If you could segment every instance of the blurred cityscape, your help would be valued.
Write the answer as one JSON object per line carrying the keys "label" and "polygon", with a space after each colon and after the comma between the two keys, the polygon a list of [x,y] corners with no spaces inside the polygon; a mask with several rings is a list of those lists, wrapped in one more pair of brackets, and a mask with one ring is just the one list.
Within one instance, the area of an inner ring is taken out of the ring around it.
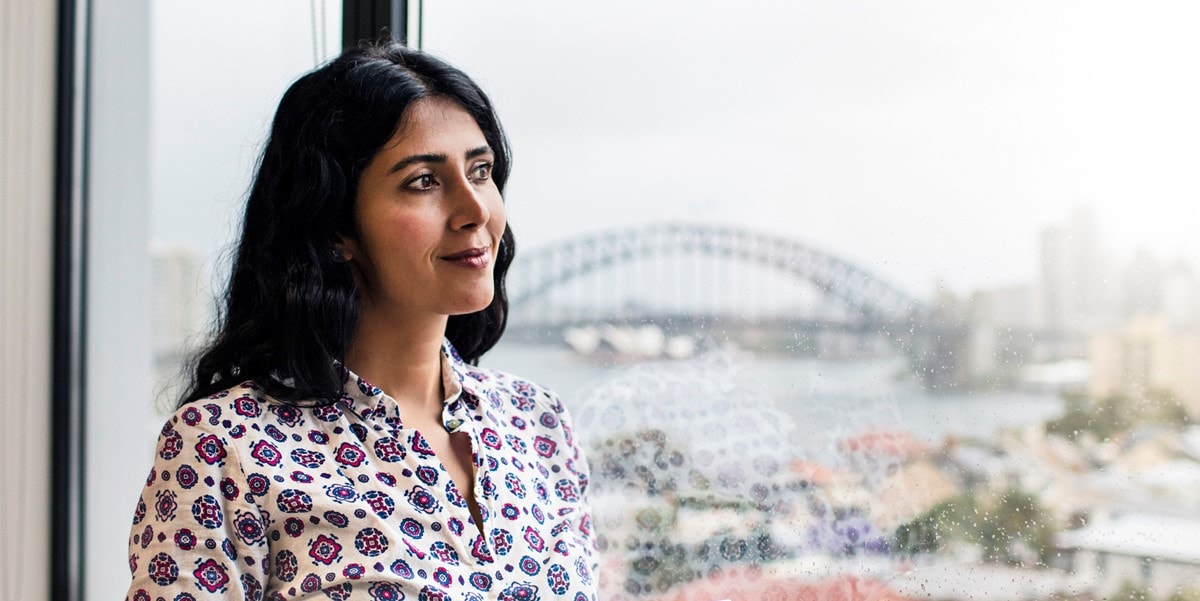
{"label": "blurred cityscape", "polygon": [[1000,387],[1032,387],[1087,395],[1097,399],[1118,395],[1137,400],[1152,395],[1173,399],[1193,415],[1200,414],[1200,280],[1195,266],[1182,259],[1164,260],[1143,249],[1131,257],[1115,257],[1098,236],[1095,215],[1087,209],[1077,210],[1068,224],[1043,229],[1040,241],[1040,273],[1037,281],[977,291],[964,300],[947,295],[938,300],[954,320],[968,325],[969,336],[965,350],[968,380],[971,384]]}
{"label": "blurred cityscape", "polygon": [[211,294],[201,280],[201,259],[199,253],[189,248],[180,246],[161,246],[151,249],[151,295],[150,299],[153,372],[155,380],[154,394],[160,407],[174,407],[183,391],[184,381],[183,370],[189,355],[205,335],[214,310]]}
{"label": "blurred cityscape", "polygon": [[[642,366],[609,372],[586,398],[580,427],[589,445],[606,599],[903,599],[978,600],[1200,599],[1200,427],[1193,425],[1200,416],[1200,277],[1187,261],[1160,259],[1145,251],[1121,258],[1105,248],[1093,214],[1085,209],[1039,235],[1037,279],[958,296],[942,291],[918,317],[856,319],[816,302],[781,319],[767,311],[719,308],[698,319],[665,302],[605,308],[569,300],[531,312],[540,325],[517,335],[546,343],[558,332],[577,353],[611,363],[646,361]],[[975,424],[950,422],[933,442],[905,429],[903,417],[920,398],[886,381],[878,386],[898,401],[854,408],[856,392],[781,399],[783,403],[838,406],[816,426],[829,436],[788,436],[786,411],[765,417],[762,397],[738,400],[754,382],[725,387],[738,370],[705,363],[704,328],[744,349],[815,357],[822,364],[859,361],[880,354],[907,354],[896,324],[911,323],[941,341],[934,364],[949,375],[932,383],[964,398],[995,399],[976,419],[1011,410],[998,392],[1017,391],[1053,397],[1061,403],[1051,418],[993,430],[986,436],[955,434]],[[546,278],[565,288],[568,273],[579,277],[622,260],[605,258],[605,244],[625,247],[625,261],[655,244],[617,235],[588,249],[565,248],[544,258]],[[767,242],[727,232],[676,233],[639,235],[744,260],[787,255]],[[637,284],[598,278],[573,293],[606,295]],[[704,261],[686,258],[677,264],[648,268],[657,282]],[[843,291],[837,299],[861,314],[878,304],[878,294],[860,303]],[[856,420],[862,412],[893,411],[895,421]],[[721,283],[710,282],[683,296],[720,294]],[[827,295],[843,283],[828,278],[816,287]],[[804,266],[778,278],[821,272]],[[758,297],[777,293],[760,287]]]}
{"label": "blurred cityscape", "polygon": [[[835,300],[814,300],[781,321],[769,311],[741,311],[745,322],[685,316],[687,309],[656,310],[668,318],[655,321],[619,302],[602,309],[564,302],[530,311],[544,322],[523,330],[520,310],[514,309],[514,339],[570,351],[581,364],[601,365],[602,381],[580,400],[579,430],[589,449],[604,599],[1003,600],[1141,600],[1200,601],[1200,425],[1200,279],[1194,265],[1141,252],[1121,258],[1106,248],[1091,211],[1079,209],[1068,222],[1041,231],[1037,279],[957,296],[945,291],[922,305],[919,322],[941,345],[934,355],[949,375],[938,383],[969,398],[996,399],[993,412],[1012,411],[996,393],[1016,391],[1056,399],[1055,415],[978,436],[958,431],[967,423],[950,423],[935,441],[904,429],[904,420],[855,422],[854,410],[830,410],[821,441],[795,433],[796,417],[771,412],[733,366],[718,359],[731,343],[743,350],[802,355],[823,365],[905,353],[907,343],[894,326],[919,314],[878,311],[896,295],[874,284]],[[172,247],[154,252],[153,332],[160,391],[176,395],[180,361],[211,315],[195,253]],[[640,276],[660,284],[677,268],[665,263]],[[602,295],[627,284],[589,284],[575,295]],[[909,389],[916,377],[880,383],[886,391]],[[842,398],[814,396],[803,401],[837,407]],[[567,279],[561,269],[548,271],[560,288]],[[881,406],[904,415],[904,402]],[[818,293],[840,284],[815,285]]]}

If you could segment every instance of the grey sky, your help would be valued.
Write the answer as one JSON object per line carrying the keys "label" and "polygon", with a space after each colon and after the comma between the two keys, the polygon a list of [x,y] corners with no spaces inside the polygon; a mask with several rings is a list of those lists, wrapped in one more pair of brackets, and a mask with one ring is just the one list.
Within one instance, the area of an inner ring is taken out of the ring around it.
{"label": "grey sky", "polygon": [[[1103,234],[1122,255],[1143,244],[1163,255],[1200,260],[1200,176],[1200,36],[1200,5],[1187,2],[858,1],[786,2],[503,2],[432,0],[425,5],[425,49],[446,57],[478,79],[495,99],[515,149],[515,169],[508,195],[510,218],[525,249],[604,228],[654,221],[715,221],[784,234],[851,258],[912,291],[927,294],[936,275],[960,290],[1032,279],[1035,269],[1038,229],[1065,221],[1075,205],[1094,206]],[[282,87],[313,63],[309,2],[259,1],[216,7],[210,2],[155,2],[154,124],[156,225],[163,240],[180,239],[206,251],[223,239],[245,191],[248,168]],[[247,15],[256,29],[230,21],[234,13]]]}

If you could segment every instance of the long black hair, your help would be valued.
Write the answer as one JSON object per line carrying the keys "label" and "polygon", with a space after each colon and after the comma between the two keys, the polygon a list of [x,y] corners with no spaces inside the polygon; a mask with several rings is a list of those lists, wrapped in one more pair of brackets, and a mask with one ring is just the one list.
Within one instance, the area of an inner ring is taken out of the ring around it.
{"label": "long black hair", "polygon": [[[402,124],[408,109],[418,100],[435,97],[453,100],[474,118],[495,155],[492,177],[502,193],[509,174],[510,150],[490,100],[468,76],[438,58],[394,43],[353,48],[294,82],[281,99],[249,193],[230,278],[211,343],[196,354],[190,384],[180,403],[202,398],[250,379],[268,394],[285,402],[325,404],[338,400],[344,378],[336,362],[342,362],[359,317],[360,300],[351,266],[334,251],[342,236],[353,236],[356,191],[364,168]],[[483,311],[450,317],[445,334],[465,361],[474,363],[498,341],[506,325],[508,305],[504,282],[515,248],[512,232],[506,225],[494,267],[494,299]]]}

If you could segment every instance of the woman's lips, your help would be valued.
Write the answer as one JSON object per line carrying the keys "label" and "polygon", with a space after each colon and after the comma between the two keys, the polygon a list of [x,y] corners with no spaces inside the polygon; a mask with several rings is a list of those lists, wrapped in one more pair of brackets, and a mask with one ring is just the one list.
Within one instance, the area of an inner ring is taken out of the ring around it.
{"label": "woman's lips", "polygon": [[444,260],[459,266],[478,269],[487,267],[490,263],[490,249],[487,247],[476,247],[441,257]]}

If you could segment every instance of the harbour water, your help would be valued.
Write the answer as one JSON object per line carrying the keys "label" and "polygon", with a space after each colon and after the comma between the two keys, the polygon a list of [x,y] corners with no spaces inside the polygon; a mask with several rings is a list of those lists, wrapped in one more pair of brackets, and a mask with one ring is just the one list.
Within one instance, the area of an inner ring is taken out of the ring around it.
{"label": "harbour water", "polygon": [[1002,428],[1014,428],[1041,423],[1060,414],[1064,402],[1053,393],[998,391],[929,391],[908,376],[903,358],[875,358],[850,361],[832,361],[808,358],[762,357],[743,352],[722,352],[719,357],[706,356],[678,361],[663,360],[650,363],[634,363],[581,356],[563,346],[502,342],[482,360],[485,366],[514,373],[555,390],[574,414],[584,412],[599,399],[595,390],[617,381],[638,386],[638,378],[714,378],[708,394],[699,394],[694,403],[711,405],[715,398],[732,396],[716,389],[734,373],[738,389],[731,395],[746,400],[740,406],[774,410],[791,419],[801,439],[836,431],[848,434],[870,430],[902,431],[931,446],[940,446],[947,437],[990,439]]}

